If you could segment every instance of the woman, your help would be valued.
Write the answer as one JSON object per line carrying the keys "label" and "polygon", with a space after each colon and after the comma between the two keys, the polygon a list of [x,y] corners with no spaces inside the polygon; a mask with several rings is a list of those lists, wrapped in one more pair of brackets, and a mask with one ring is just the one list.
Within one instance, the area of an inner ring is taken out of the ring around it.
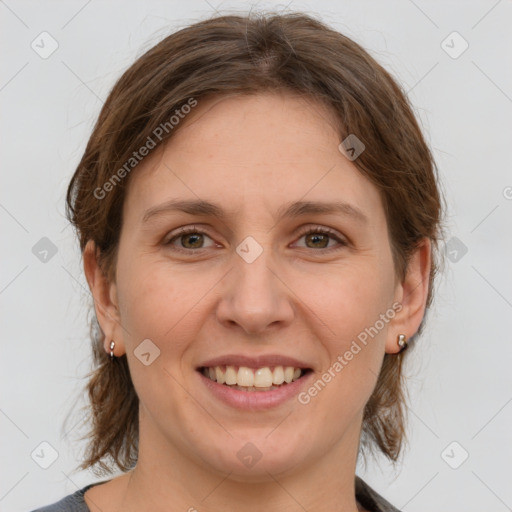
{"label": "woman", "polygon": [[111,511],[227,511],[231,510],[398,511],[354,473],[358,455],[376,449],[396,462],[405,439],[404,393],[401,369],[408,344],[421,333],[438,266],[442,205],[434,162],[403,92],[386,71],[353,41],[309,16],[300,14],[225,16],[203,21],[172,34],[142,56],[125,72],[108,97],[68,191],[68,215],[77,230],[99,329],[93,335],[95,366],[88,383],[92,425],[86,459],[80,467],[110,470],[109,461],[125,474],[87,487],[42,510]]}

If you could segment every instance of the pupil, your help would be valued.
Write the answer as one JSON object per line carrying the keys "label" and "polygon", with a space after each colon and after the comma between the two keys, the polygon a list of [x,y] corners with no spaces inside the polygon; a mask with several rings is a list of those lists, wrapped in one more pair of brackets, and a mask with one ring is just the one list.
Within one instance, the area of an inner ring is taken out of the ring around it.
{"label": "pupil", "polygon": [[319,239],[325,243],[319,246],[322,248],[326,247],[328,242],[327,237],[326,235],[322,234],[311,234],[309,235],[308,236],[310,241],[313,241],[313,243],[316,243],[318,240]]}
{"label": "pupil", "polygon": [[[186,242],[181,244],[185,247],[189,247],[196,248],[201,244],[202,238],[202,234],[189,234],[184,236],[185,240],[195,239],[195,243],[193,240],[190,244]],[[318,248],[318,242],[324,242],[319,246],[323,248],[327,246],[328,242],[328,237],[323,234],[312,234],[308,235],[309,241],[312,241]]]}
{"label": "pupil", "polygon": [[[186,247],[192,246],[192,248],[197,248],[198,245],[200,245],[202,235],[198,234],[189,234],[185,236],[185,243],[182,243],[183,246]],[[187,242],[186,241],[190,239],[191,238],[196,238],[196,243],[192,242],[191,244],[187,244]]]}

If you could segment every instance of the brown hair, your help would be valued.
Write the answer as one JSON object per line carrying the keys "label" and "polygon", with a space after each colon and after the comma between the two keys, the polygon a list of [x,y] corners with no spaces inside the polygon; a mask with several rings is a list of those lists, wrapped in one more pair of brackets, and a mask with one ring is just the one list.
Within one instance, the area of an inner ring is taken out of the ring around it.
{"label": "brown hair", "polygon": [[[247,16],[221,16],[195,23],[168,36],[140,57],[118,80],[104,104],[83,156],[70,183],[67,195],[67,215],[77,231],[82,252],[90,239],[95,242],[101,267],[109,278],[113,278],[122,223],[122,208],[129,175],[118,171],[148,139],[157,127],[167,124],[168,129],[157,143],[164,143],[181,126],[169,127],[169,118],[192,99],[200,102],[205,97],[283,90],[323,102],[339,121],[340,142],[353,133],[365,144],[366,149],[353,163],[379,190],[384,204],[397,276],[404,278],[409,257],[425,236],[432,241],[432,259],[427,306],[431,305],[434,279],[440,264],[438,246],[441,231],[442,197],[438,188],[437,169],[404,92],[388,73],[362,48],[352,40],[310,16],[302,13],[276,14],[253,13]],[[132,383],[125,354],[111,362],[103,347],[104,337],[93,314],[91,336],[93,344],[94,369],[89,375],[87,387],[92,413],[86,456],[79,468],[86,469],[97,464],[106,472],[111,470],[104,462],[108,457],[123,471],[133,468],[137,460],[138,440],[138,398]],[[386,354],[374,392],[365,407],[361,440],[363,448],[378,448],[392,461],[397,461],[405,436],[405,399],[401,364],[409,349],[396,355]],[[424,317],[416,336],[423,330]]]}

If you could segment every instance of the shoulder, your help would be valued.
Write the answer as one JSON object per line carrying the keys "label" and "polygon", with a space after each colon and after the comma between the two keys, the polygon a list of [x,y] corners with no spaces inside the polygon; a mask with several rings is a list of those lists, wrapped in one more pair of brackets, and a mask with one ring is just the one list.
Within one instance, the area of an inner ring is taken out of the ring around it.
{"label": "shoulder", "polygon": [[380,495],[358,476],[356,474],[356,500],[369,512],[401,512]]}
{"label": "shoulder", "polygon": [[84,497],[85,492],[90,488],[104,482],[97,482],[99,483],[90,484],[84,487],[54,503],[34,510],[31,512],[91,512],[85,502]]}

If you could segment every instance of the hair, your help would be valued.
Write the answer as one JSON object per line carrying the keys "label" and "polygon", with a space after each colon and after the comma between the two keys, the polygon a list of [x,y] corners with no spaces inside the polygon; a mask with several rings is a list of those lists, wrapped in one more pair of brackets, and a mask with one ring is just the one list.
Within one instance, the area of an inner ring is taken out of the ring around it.
{"label": "hair", "polygon": [[[115,84],[102,108],[83,155],[67,190],[66,213],[76,230],[82,252],[89,240],[94,242],[100,267],[109,280],[114,278],[117,252],[122,224],[122,210],[129,179],[126,162],[135,167],[133,152],[145,144],[159,126],[170,128],[161,132],[157,145],[165,143],[182,125],[169,126],[169,117],[193,99],[199,102],[205,98],[283,91],[323,103],[339,122],[340,142],[353,133],[363,142],[366,148],[353,163],[378,189],[384,205],[396,276],[405,278],[409,258],[425,237],[432,241],[427,309],[432,303],[434,279],[440,267],[439,248],[443,199],[438,184],[437,168],[405,93],[386,70],[357,43],[305,13],[252,13],[246,16],[229,15],[203,20],[169,35],[137,59]],[[88,375],[87,391],[92,414],[85,457],[79,468],[111,472],[107,459],[123,471],[134,468],[138,454],[138,398],[130,376],[126,354],[111,361],[104,349],[105,337],[93,313],[91,321],[93,369]],[[402,365],[411,348],[396,354],[385,354],[375,388],[364,410],[360,448],[382,452],[393,464],[397,461],[405,439],[406,395]],[[425,316],[414,338],[423,331]]]}

